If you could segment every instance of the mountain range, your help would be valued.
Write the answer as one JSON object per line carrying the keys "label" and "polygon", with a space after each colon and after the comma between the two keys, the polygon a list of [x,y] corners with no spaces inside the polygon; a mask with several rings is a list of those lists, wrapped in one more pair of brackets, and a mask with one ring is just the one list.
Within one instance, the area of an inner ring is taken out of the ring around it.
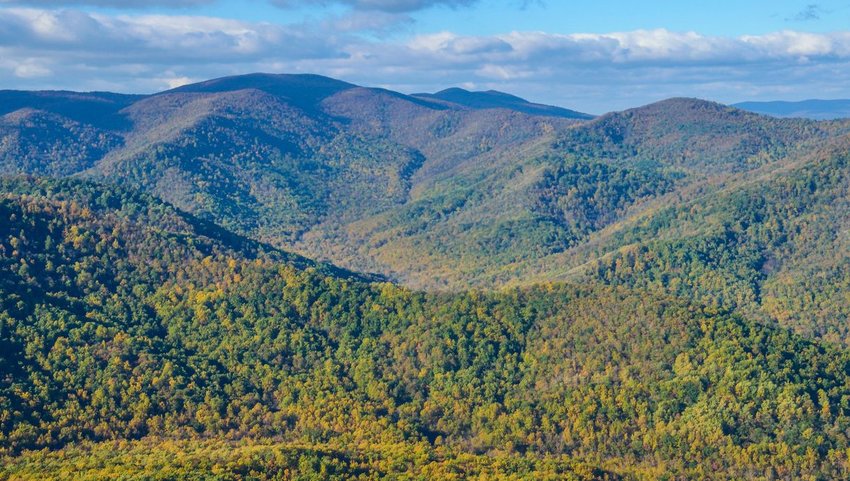
{"label": "mountain range", "polygon": [[[766,191],[816,165],[829,164],[841,151],[850,122],[771,118],[697,99],[676,99],[593,118],[562,109],[531,104],[506,94],[451,89],[434,94],[409,96],[382,89],[364,88],[321,76],[256,74],[208,81],[149,96],[62,92],[2,92],[0,163],[3,173],[80,177],[132,187],[156,195],[181,209],[258,241],[355,271],[378,274],[411,287],[442,290],[538,283],[544,281],[599,277],[593,266],[627,249],[646,249],[663,241],[690,242],[703,238],[720,214],[734,210],[725,203],[749,190]],[[736,284],[741,268],[723,265],[714,270],[731,285],[759,294],[776,273],[753,266],[745,286]],[[747,242],[761,256],[790,269],[802,246],[790,242],[783,253]],[[691,216],[692,230],[660,219],[714,203],[721,203],[715,212]],[[764,309],[762,296],[751,295],[746,302],[723,300],[722,306],[746,304],[748,309]],[[645,225],[662,225],[650,233]]]}
{"label": "mountain range", "polygon": [[[252,471],[258,480],[302,474],[303,479],[441,479],[450,476],[502,479],[750,479],[841,478],[847,471],[850,263],[850,120],[781,119],[698,99],[677,98],[599,117],[529,102],[509,94],[448,89],[437,93],[408,95],[313,75],[255,74],[211,80],[151,95],[0,91],[0,406],[0,453],[10,479],[134,476],[129,467],[141,461],[160,466],[163,475],[235,479]],[[161,458],[145,442],[180,456]]]}
{"label": "mountain range", "polygon": [[850,118],[850,100],[843,99],[831,100],[824,100],[812,99],[801,101],[779,101],[757,102],[745,102],[732,105],[735,107],[757,113],[779,117],[787,117],[806,118],[818,120],[828,120]]}

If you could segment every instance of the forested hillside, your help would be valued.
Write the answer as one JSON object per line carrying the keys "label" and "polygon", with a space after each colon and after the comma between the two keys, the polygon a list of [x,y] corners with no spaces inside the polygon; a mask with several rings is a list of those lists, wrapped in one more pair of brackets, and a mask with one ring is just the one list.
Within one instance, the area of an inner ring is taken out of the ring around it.
{"label": "forested hillside", "polygon": [[545,261],[551,270],[567,271],[594,259],[583,255],[583,246],[607,227],[631,222],[642,213],[706,195],[747,179],[751,172],[781,170],[848,133],[850,123],[774,119],[695,99],[675,99],[594,119],[571,111],[529,103],[508,94],[451,89],[431,95],[408,96],[382,89],[369,89],[317,75],[253,75],[216,79],[145,97],[96,94],[6,92],[0,128],[0,172],[60,176],[82,176],[144,190],[204,219],[251,238],[361,272],[373,272],[418,289],[459,290],[468,286],[493,287],[541,277],[536,266]]}
{"label": "forested hillside", "polygon": [[707,305],[737,310],[751,317],[776,321],[807,336],[821,338],[841,344],[848,344],[847,320],[848,272],[848,184],[848,146],[845,138],[831,146],[811,151],[793,165],[778,170],[773,167],[753,172],[740,181],[723,184],[689,198],[674,193],[653,202],[647,210],[626,221],[602,230],[576,249],[544,258],[535,265],[540,273],[524,279],[584,279],[607,284],[646,288],[696,300]]}
{"label": "forested hillside", "polygon": [[595,118],[496,92],[447,91],[410,96],[312,75],[255,75],[210,80],[149,96],[61,92],[0,92],[0,479],[339,479],[647,479],[842,479],[850,477],[850,309],[850,122],[771,118],[697,99],[675,99]]}
{"label": "forested hillside", "polygon": [[[407,96],[382,89],[370,89],[315,75],[269,75],[255,74],[210,81],[144,97],[91,94],[7,92],[0,125],[0,172],[60,176],[79,175],[142,189],[199,216],[256,239],[361,270],[377,271],[400,279],[413,278],[404,267],[371,253],[370,240],[359,238],[353,223],[371,222],[372,216],[394,212],[410,202],[435,179],[451,178],[460,170],[470,170],[478,177],[491,175],[492,164],[523,158],[527,150],[536,150],[577,120],[547,115],[560,110],[515,99],[506,108],[495,105],[474,108],[442,100]],[[525,115],[526,106],[542,116]]]}
{"label": "forested hillside", "polygon": [[162,476],[190,475],[216,479],[294,477],[298,479],[467,478],[541,479],[692,478],[846,478],[850,408],[847,352],[715,308],[694,306],[670,296],[625,288],[552,285],[490,293],[439,295],[418,293],[309,262],[230,234],[148,197],[122,189],[72,181],[21,179],[4,182],[0,213],[0,261],[3,267],[0,321],[0,441],[5,457],[1,475],[13,478],[96,479],[110,475],[146,480],[135,466],[160,465]]}

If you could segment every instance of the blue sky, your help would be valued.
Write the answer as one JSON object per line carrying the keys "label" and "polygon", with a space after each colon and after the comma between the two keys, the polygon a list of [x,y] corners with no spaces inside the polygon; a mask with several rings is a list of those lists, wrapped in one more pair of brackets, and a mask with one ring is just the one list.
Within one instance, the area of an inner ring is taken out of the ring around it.
{"label": "blue sky", "polygon": [[[683,1],[657,0],[649,1],[599,0],[588,2],[545,0],[482,0],[465,7],[436,6],[408,13],[416,22],[399,29],[398,35],[408,35],[414,32],[432,32],[444,30],[473,35],[490,35],[515,30],[542,31],[558,33],[590,32],[595,33],[663,28],[679,31],[693,31],[713,35],[751,35],[798,28],[811,32],[825,32],[842,30],[850,27],[850,1],[743,0]],[[148,7],[134,10],[138,12],[183,13],[189,12],[252,21],[268,21],[285,24],[320,18],[330,13],[343,14],[347,10],[344,5],[330,3],[298,5],[293,8],[280,8],[271,3],[257,0],[212,2],[185,8]],[[90,10],[119,12],[115,9],[95,8]],[[36,1],[31,4],[49,3]]]}
{"label": "blue sky", "polygon": [[590,2],[531,0],[0,0],[0,88],[33,89],[49,88],[151,92],[212,77],[258,71],[319,73],[371,86],[381,86],[406,92],[433,91],[452,86],[504,90],[534,100],[596,113],[635,106],[673,96],[690,96],[722,101],[850,97],[850,1],[643,1],[597,0]]}

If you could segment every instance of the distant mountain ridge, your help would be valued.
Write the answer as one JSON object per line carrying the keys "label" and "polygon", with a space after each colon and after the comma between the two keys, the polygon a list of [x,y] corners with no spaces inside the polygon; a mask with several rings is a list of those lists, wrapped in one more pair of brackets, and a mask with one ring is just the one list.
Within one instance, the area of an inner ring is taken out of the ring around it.
{"label": "distant mountain ridge", "polygon": [[425,93],[412,94],[415,97],[440,100],[475,109],[485,109],[502,108],[522,112],[527,114],[587,120],[592,119],[593,115],[583,113],[559,107],[529,102],[522,98],[506,93],[493,90],[483,91],[470,91],[460,88],[449,88],[433,94]]}
{"label": "distant mountain ridge", "polygon": [[145,97],[144,95],[133,95],[104,92],[90,92],[82,93],[66,91],[36,91],[0,90],[0,117],[21,109],[29,109],[40,110],[60,115],[78,122],[89,123],[98,127],[115,128],[127,127],[119,113],[122,109]]}
{"label": "distant mountain ridge", "polygon": [[794,118],[808,118],[818,120],[828,120],[850,118],[850,99],[822,100],[814,99],[799,101],[787,101],[745,102],[733,104],[734,107],[765,115]]}

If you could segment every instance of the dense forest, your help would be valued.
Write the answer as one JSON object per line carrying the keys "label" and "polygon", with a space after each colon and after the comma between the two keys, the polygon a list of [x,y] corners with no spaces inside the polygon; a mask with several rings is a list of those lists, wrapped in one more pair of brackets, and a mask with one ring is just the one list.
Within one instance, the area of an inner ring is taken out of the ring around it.
{"label": "dense forest", "polygon": [[850,479],[850,165],[850,122],[769,118],[702,100],[676,99],[596,118],[494,92],[448,91],[410,96],[310,75],[253,75],[212,80],[149,96],[0,91],[0,480],[65,479],[173,480],[478,479],[531,480]]}
{"label": "dense forest", "polygon": [[[222,231],[153,198],[122,189],[76,181],[20,179],[3,183],[0,259],[3,269],[0,320],[0,407],[0,444],[6,457],[2,473],[10,478],[127,475],[160,480],[183,473],[200,473],[208,479],[236,479],[253,471],[257,479],[443,478],[565,479],[670,478],[846,478],[850,411],[850,353],[714,307],[703,307],[639,289],[559,285],[462,294],[419,293],[310,262]],[[163,467],[159,475],[132,474],[139,463]]]}

